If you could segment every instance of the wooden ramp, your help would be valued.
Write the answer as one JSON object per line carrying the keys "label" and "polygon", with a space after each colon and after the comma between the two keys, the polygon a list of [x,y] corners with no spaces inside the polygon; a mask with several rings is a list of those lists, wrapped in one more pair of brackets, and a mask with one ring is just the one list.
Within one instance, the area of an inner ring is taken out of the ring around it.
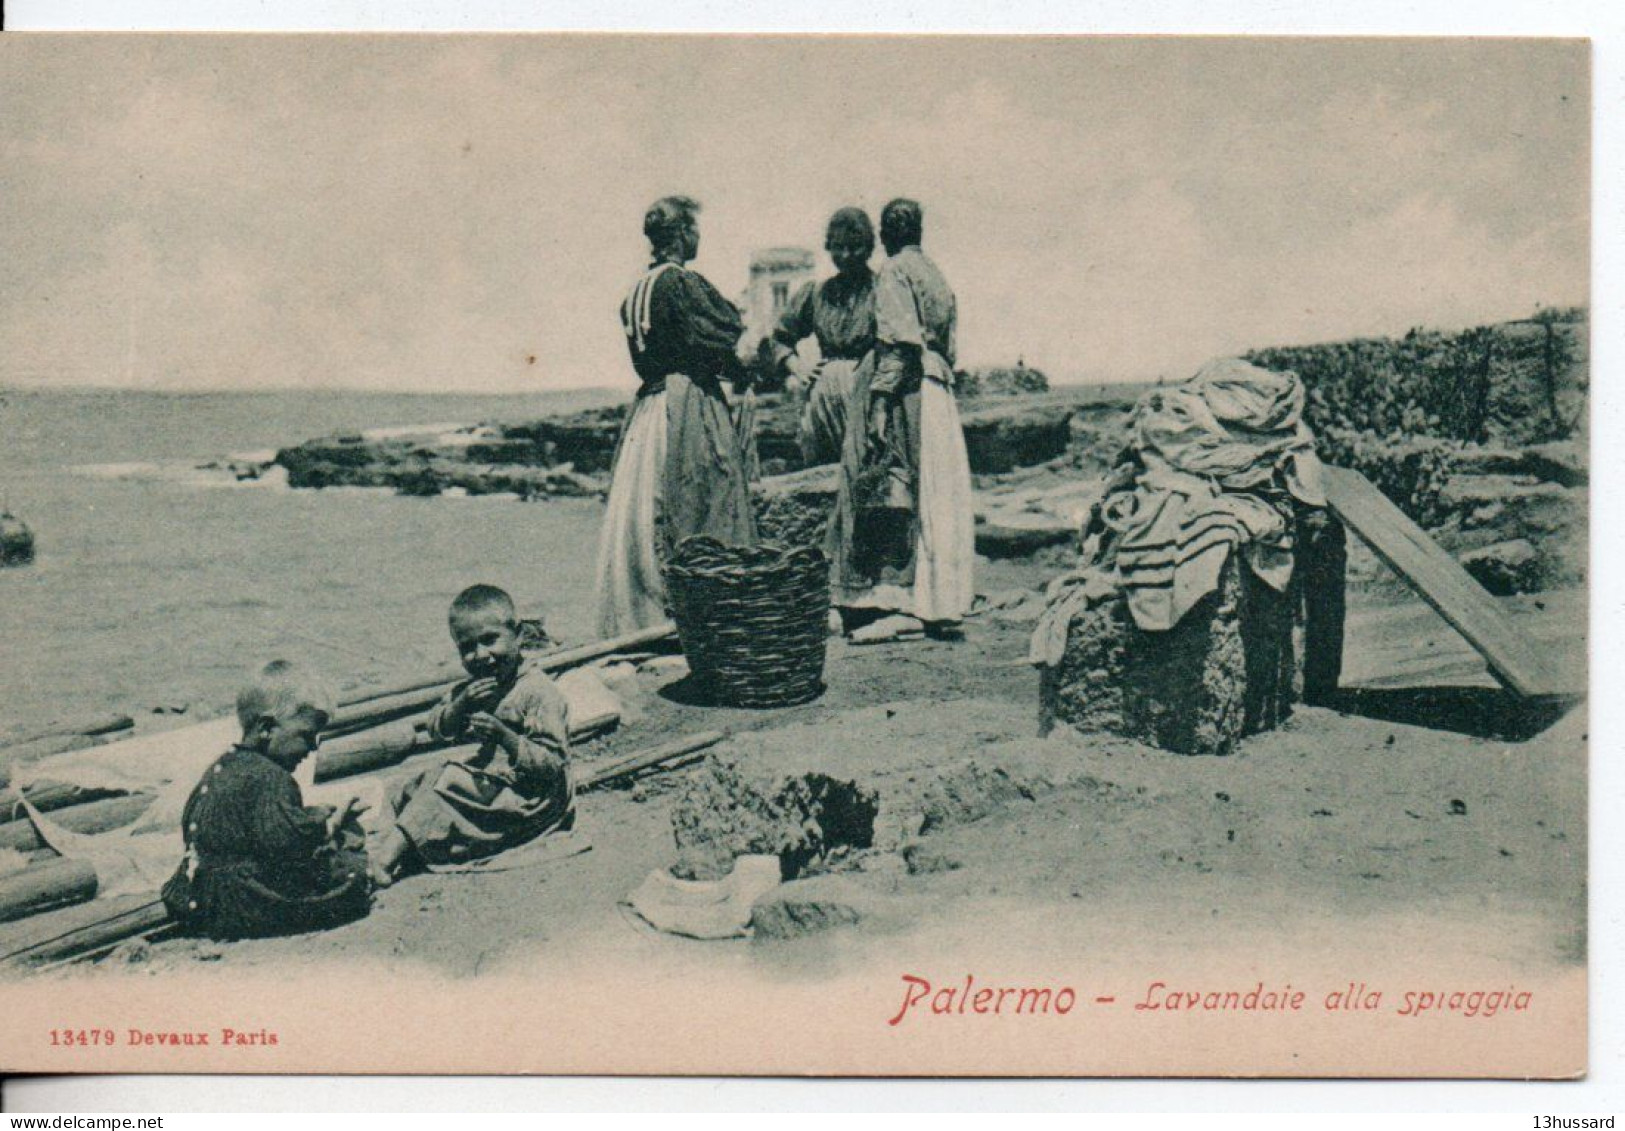
{"label": "wooden ramp", "polygon": [[1508,689],[1529,698],[1574,694],[1576,689],[1565,687],[1526,632],[1522,631],[1496,602],[1442,547],[1358,472],[1329,466],[1324,468],[1327,502],[1332,511],[1482,655],[1491,671]]}

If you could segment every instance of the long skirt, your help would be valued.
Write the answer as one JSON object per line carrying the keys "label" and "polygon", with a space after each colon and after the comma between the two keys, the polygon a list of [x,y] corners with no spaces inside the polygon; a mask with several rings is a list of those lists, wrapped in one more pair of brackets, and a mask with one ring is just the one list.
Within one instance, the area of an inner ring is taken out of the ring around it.
{"label": "long skirt", "polygon": [[567,768],[559,763],[554,772],[523,788],[510,776],[497,774],[451,759],[397,786],[389,800],[398,826],[424,863],[432,868],[478,860],[528,842],[545,833],[573,827],[575,813],[573,791]]}
{"label": "long skirt", "polygon": [[[840,607],[877,609],[908,614],[927,622],[953,622],[962,619],[974,599],[974,506],[968,457],[955,398],[951,392],[935,380],[923,380],[920,395],[920,442],[917,527],[912,587],[885,582],[868,586],[848,584],[837,586],[834,601]],[[899,515],[898,521],[908,521],[911,516]]]}
{"label": "long skirt", "polygon": [[731,545],[754,545],[755,533],[747,480],[734,423],[719,389],[676,374],[667,377],[664,389],[636,400],[617,453],[597,562],[598,632],[606,638],[653,626],[669,618],[662,567],[670,551],[689,536],[705,534]]}
{"label": "long skirt", "polygon": [[617,453],[600,541],[597,568],[598,633],[601,638],[610,638],[660,623],[667,618],[657,523],[661,509],[667,444],[666,391],[639,398],[634,404]]}
{"label": "long skirt", "polygon": [[798,441],[805,463],[811,467],[841,460],[848,417],[848,403],[855,388],[858,360],[831,359],[824,362],[817,380],[808,395],[800,417]]}

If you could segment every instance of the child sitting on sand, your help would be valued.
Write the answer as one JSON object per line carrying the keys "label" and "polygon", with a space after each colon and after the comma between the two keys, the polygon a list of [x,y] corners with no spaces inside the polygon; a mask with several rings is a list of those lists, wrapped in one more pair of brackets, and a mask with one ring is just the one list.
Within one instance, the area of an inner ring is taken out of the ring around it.
{"label": "child sitting on sand", "polygon": [[361,833],[349,819],[356,807],[306,806],[291,771],[315,751],[334,706],[329,689],[309,671],[289,661],[273,661],[236,698],[243,739],[210,767],[188,798],[182,816],[186,857],[161,894],[171,915],[189,932],[226,940],[329,928],[366,915],[371,897]]}
{"label": "child sitting on sand", "polygon": [[397,790],[391,800],[396,822],[374,848],[373,880],[384,885],[413,866],[454,866],[490,856],[554,830],[573,826],[574,796],[567,764],[569,741],[566,698],[538,663],[521,655],[519,626],[512,597],[495,586],[477,585],[464,590],[452,603],[448,618],[451,635],[470,679],[454,687],[435,709],[428,724],[431,735],[446,742],[479,742],[477,751],[419,775]]}

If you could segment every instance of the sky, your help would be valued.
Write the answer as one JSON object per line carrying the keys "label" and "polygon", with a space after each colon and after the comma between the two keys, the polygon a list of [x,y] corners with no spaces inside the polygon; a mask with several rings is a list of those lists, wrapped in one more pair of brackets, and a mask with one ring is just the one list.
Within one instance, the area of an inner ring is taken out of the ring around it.
{"label": "sky", "polygon": [[1589,57],[1579,41],[553,36],[6,35],[0,51],[0,385],[485,392],[634,384],[615,310],[647,259],[640,218],[653,198],[680,191],[702,201],[700,269],[731,297],[743,291],[751,250],[780,244],[817,248],[831,210],[911,195],[926,207],[925,246],[959,293],[962,364],[1029,363],[1065,380],[1124,380],[1185,376],[1206,359],[1255,347],[1478,324],[1588,299]]}

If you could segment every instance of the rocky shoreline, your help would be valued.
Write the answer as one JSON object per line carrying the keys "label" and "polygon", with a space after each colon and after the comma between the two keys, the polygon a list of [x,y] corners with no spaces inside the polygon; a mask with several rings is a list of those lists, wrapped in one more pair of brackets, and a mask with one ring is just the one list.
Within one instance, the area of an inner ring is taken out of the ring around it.
{"label": "rocky shoreline", "polygon": [[[433,495],[458,488],[470,494],[515,493],[528,497],[588,495],[605,491],[620,429],[628,408],[622,405],[527,421],[472,425],[453,431],[371,437],[356,433],[316,439],[278,451],[274,462],[287,470],[289,485],[298,489],[343,486],[383,487],[412,495]],[[963,422],[972,471],[982,475],[997,475],[1063,457],[1073,444],[1072,419],[1082,409],[1127,414],[1133,399],[1115,398],[1103,405],[1098,392],[1085,388],[1060,392],[971,399],[964,407]],[[796,404],[781,393],[758,397],[758,446],[764,474],[771,476],[804,469],[796,439]]]}
{"label": "rocky shoreline", "polygon": [[[410,496],[511,494],[529,500],[605,495],[625,406],[614,406],[528,421],[472,425],[454,431],[372,436],[351,434],[316,439],[278,451],[273,464],[285,469],[292,488],[362,487],[387,489]],[[1073,504],[1059,512],[1044,507],[1090,494],[1127,424],[1136,397],[1121,391],[1084,387],[1057,391],[969,398],[961,416],[973,475],[983,495],[1025,483],[1034,476],[1067,480],[1063,490],[1020,493],[978,520],[978,551],[992,558],[1024,557],[1040,549],[1069,541],[1082,512]],[[834,466],[805,468],[796,441],[796,404],[781,394],[763,394],[758,401],[758,448],[764,474],[757,500],[769,510],[766,526],[788,541],[810,541],[834,490]]]}
{"label": "rocky shoreline", "polygon": [[[1150,386],[1084,387],[967,398],[961,415],[977,494],[977,551],[989,559],[1065,560],[1098,492],[1103,474],[1126,442],[1135,402]],[[274,457],[292,488],[380,487],[410,496],[510,494],[526,500],[605,496],[625,405],[527,421],[485,423],[441,432],[336,435],[283,448]],[[1532,592],[1584,583],[1587,568],[1588,458],[1583,442],[1572,439],[1531,445],[1462,445],[1450,452],[1446,478],[1423,523],[1493,594]],[[796,404],[781,394],[764,394],[758,400],[758,443],[764,479],[757,486],[758,505],[768,537],[796,544],[816,541],[835,488],[834,466],[804,468],[796,442]],[[1355,578],[1381,572],[1356,556]]]}

